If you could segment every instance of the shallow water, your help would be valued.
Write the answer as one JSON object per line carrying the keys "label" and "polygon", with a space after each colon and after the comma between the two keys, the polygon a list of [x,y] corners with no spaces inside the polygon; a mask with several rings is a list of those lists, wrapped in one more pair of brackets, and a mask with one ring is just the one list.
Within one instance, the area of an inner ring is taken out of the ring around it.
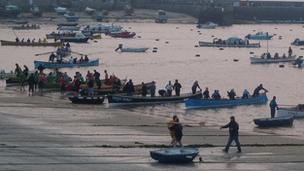
{"label": "shallow water", "polygon": [[[115,39],[105,36],[97,42],[91,41],[87,44],[72,44],[72,50],[77,52],[90,54],[91,58],[100,58],[103,64],[98,67],[69,69],[61,70],[72,74],[76,71],[81,71],[84,75],[87,70],[98,69],[101,73],[105,69],[121,78],[132,78],[135,83],[146,82],[155,80],[158,88],[163,88],[168,80],[179,79],[183,87],[183,92],[189,92],[193,81],[197,79],[203,89],[208,86],[210,90],[219,89],[223,97],[228,89],[234,88],[239,95],[245,87],[252,92],[255,87],[262,82],[269,91],[268,97],[277,96],[278,104],[294,105],[302,102],[304,95],[302,88],[304,82],[303,75],[304,70],[296,68],[286,63],[284,68],[280,68],[278,64],[264,65],[250,65],[249,52],[253,52],[258,55],[266,51],[267,41],[261,42],[263,47],[258,49],[236,48],[226,48],[222,50],[215,48],[205,48],[195,47],[199,40],[212,42],[213,36],[225,39],[229,37],[242,37],[255,31],[266,31],[277,36],[268,42],[270,52],[286,53],[291,42],[296,38],[303,38],[303,25],[277,24],[247,25],[236,25],[229,27],[222,27],[212,30],[197,30],[194,25],[142,23],[120,23],[127,29],[135,32],[142,38],[128,39]],[[174,114],[178,114],[183,122],[194,123],[202,123],[207,126],[216,127],[226,123],[231,115],[235,115],[241,130],[249,132],[256,131],[271,132],[281,134],[295,134],[303,138],[304,129],[303,120],[296,120],[292,128],[269,129],[265,130],[256,129],[252,119],[260,117],[269,117],[269,105],[255,106],[245,106],[234,108],[210,110],[185,110],[184,104],[170,104],[165,105],[130,107],[122,107],[126,112],[131,111],[146,115],[160,117],[167,117]],[[33,54],[56,50],[51,47],[18,47],[0,46],[0,68],[8,71],[14,68],[14,63],[25,64],[33,69],[33,60],[47,60],[49,56],[37,56]],[[0,39],[7,40],[14,40],[16,35],[20,38],[42,38],[46,34],[57,28],[53,25],[42,25],[42,30],[28,31],[13,31],[4,25],[0,26]],[[146,53],[118,53],[113,51],[121,42],[126,47],[147,47],[151,49]],[[294,54],[303,55],[299,47],[293,47]],[[157,54],[152,52],[153,46],[158,48]],[[239,62],[233,62],[233,59],[239,59]],[[201,57],[196,57],[197,53]],[[280,35],[283,39],[279,40]]]}

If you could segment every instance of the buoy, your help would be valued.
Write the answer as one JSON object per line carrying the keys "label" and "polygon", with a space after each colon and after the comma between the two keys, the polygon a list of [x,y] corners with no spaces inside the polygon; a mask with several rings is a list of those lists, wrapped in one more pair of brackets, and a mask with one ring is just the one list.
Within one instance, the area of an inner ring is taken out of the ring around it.
{"label": "buoy", "polygon": [[284,68],[284,65],[280,64],[282,65],[279,65],[280,68]]}
{"label": "buoy", "polygon": [[193,29],[190,29],[190,31],[193,31]]}
{"label": "buoy", "polygon": [[254,52],[250,52],[249,54],[254,54]]}
{"label": "buoy", "polygon": [[199,158],[199,162],[203,162],[203,160],[201,156]]}
{"label": "buoy", "polygon": [[159,41],[159,39],[155,39],[155,41]]}
{"label": "buoy", "polygon": [[300,50],[304,50],[304,48],[300,48]]}
{"label": "buoy", "polygon": [[97,43],[99,41],[95,40],[94,39],[94,43]]}
{"label": "buoy", "polygon": [[240,60],[238,59],[233,59],[234,62],[238,62]]}
{"label": "buoy", "polygon": [[215,37],[213,34],[211,37]]}
{"label": "buoy", "polygon": [[136,37],[141,38],[141,36],[138,36]]}
{"label": "buoy", "polygon": [[132,29],[132,27],[129,27],[129,29]]}
{"label": "buoy", "polygon": [[158,51],[156,50],[151,51],[154,53],[155,53]]}
{"label": "buoy", "polygon": [[154,51],[155,50],[159,49],[157,47],[153,47]]}
{"label": "buoy", "polygon": [[194,56],[199,57],[200,57],[200,54],[197,54]]}
{"label": "buoy", "polygon": [[254,33],[256,30],[253,30]]}
{"label": "buoy", "polygon": [[167,44],[169,44],[169,41],[164,42]]}
{"label": "buoy", "polygon": [[273,34],[275,36],[278,34]]}
{"label": "buoy", "polygon": [[197,45],[193,46],[196,47],[200,47]]}
{"label": "buoy", "polygon": [[274,28],[277,29],[279,28]]}
{"label": "buoy", "polygon": [[179,27],[176,27],[176,29],[179,29]]}
{"label": "buoy", "polygon": [[293,29],[291,29],[288,31],[293,31]]}
{"label": "buoy", "polygon": [[219,48],[219,50],[224,50],[224,48]]}
{"label": "buoy", "polygon": [[199,33],[199,35],[202,35],[202,33]]}

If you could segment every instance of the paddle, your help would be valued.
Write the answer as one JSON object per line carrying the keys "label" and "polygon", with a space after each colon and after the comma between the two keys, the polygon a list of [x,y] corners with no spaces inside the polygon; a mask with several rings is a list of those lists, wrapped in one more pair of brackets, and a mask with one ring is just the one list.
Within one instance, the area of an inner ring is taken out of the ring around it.
{"label": "paddle", "polygon": [[52,51],[50,52],[46,52],[38,54],[35,54],[35,56],[46,55],[46,54],[50,54],[56,51]]}

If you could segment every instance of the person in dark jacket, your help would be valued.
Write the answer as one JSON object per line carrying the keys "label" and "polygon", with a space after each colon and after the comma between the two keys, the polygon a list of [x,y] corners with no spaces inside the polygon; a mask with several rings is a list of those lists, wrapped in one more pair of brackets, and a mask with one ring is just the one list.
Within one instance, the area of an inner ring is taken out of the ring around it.
{"label": "person in dark jacket", "polygon": [[269,105],[270,107],[271,114],[271,118],[274,118],[275,117],[276,109],[278,109],[278,106],[276,100],[276,96],[273,96],[273,98],[270,103]]}
{"label": "person in dark jacket", "polygon": [[29,95],[28,93],[29,97],[31,94],[33,97],[34,92],[35,78],[33,73],[31,74],[30,75],[28,79],[29,89],[29,93],[28,91]]}
{"label": "person in dark jacket", "polygon": [[180,146],[180,147],[184,146],[182,144],[183,130],[182,132],[183,128],[183,127],[181,123],[180,124],[178,117],[175,122],[174,130],[175,129],[176,144]]}
{"label": "person in dark jacket", "polygon": [[225,149],[222,150],[227,153],[228,153],[229,148],[232,142],[235,141],[236,144],[238,149],[238,153],[242,152],[241,151],[241,148],[239,140],[239,133],[238,135],[239,126],[237,122],[235,121],[235,117],[233,116],[230,117],[230,122],[224,126],[220,127],[220,129],[227,128],[229,128],[229,138],[226,146]]}
{"label": "person in dark jacket", "polygon": [[266,94],[268,91],[268,90],[263,87],[263,84],[261,84],[256,88],[255,89],[253,93],[253,97],[259,96],[259,92],[262,90],[264,90]]}
{"label": "person in dark jacket", "polygon": [[201,89],[198,83],[198,81],[195,81],[192,87],[192,94],[195,94],[197,89],[198,87],[201,92]]}
{"label": "person in dark jacket", "polygon": [[150,87],[150,91],[151,97],[155,97],[156,88],[156,84],[155,81],[152,81],[152,85]]}
{"label": "person in dark jacket", "polygon": [[135,91],[135,90],[132,80],[130,79],[127,84],[126,84],[124,88],[127,93],[128,96],[132,96]]}
{"label": "person in dark jacket", "polygon": [[176,96],[180,96],[180,90],[182,87],[180,83],[179,83],[177,79],[176,79],[173,87],[174,87],[175,92]]}
{"label": "person in dark jacket", "polygon": [[209,91],[207,86],[205,90],[203,93],[203,98],[206,99],[210,99],[210,96]]}
{"label": "person in dark jacket", "polygon": [[142,96],[146,97],[147,93],[147,87],[144,83],[143,81],[142,84]]}

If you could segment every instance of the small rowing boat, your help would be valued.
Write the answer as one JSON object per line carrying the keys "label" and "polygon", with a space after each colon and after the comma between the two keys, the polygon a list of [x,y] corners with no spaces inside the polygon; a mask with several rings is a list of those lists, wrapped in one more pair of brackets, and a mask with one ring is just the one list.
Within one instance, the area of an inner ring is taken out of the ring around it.
{"label": "small rowing boat", "polygon": [[129,96],[122,94],[112,95],[108,95],[108,101],[109,103],[124,104],[140,104],[159,103],[180,102],[182,102],[186,99],[198,99],[202,97],[202,93],[200,92],[198,92],[195,94],[190,93],[182,94],[179,96],[157,96],[153,97],[147,96],[146,97],[138,95]]}
{"label": "small rowing boat", "polygon": [[252,56],[254,57],[250,57],[250,60],[251,64],[264,64],[275,63],[290,62],[294,62],[296,59],[296,55],[289,56],[289,57],[284,56],[278,57],[280,56],[276,57],[272,58],[273,57],[267,58],[266,56],[262,57],[258,57],[257,55]]}
{"label": "small rowing boat", "polygon": [[241,48],[257,48],[261,47],[260,43],[249,43],[249,41],[246,41],[236,37],[232,37],[226,40],[218,39],[216,38],[212,41],[214,42],[208,42],[200,41],[199,44],[200,47],[224,47]]}
{"label": "small rowing boat", "polygon": [[265,93],[263,93],[258,96],[254,97],[246,98],[237,98],[233,100],[227,99],[222,99],[218,100],[212,99],[189,99],[185,100],[185,104],[187,109],[192,109],[203,108],[205,109],[210,108],[214,108],[231,107],[245,105],[251,105],[266,104],[268,100],[268,99]]}
{"label": "small rowing boat", "polygon": [[68,68],[79,67],[83,67],[98,66],[99,64],[99,59],[94,59],[96,60],[90,60],[89,62],[75,63],[68,62],[58,63],[54,62],[38,61],[34,61],[35,68],[37,69],[39,67],[47,68],[51,69],[56,68]]}
{"label": "small rowing boat", "polygon": [[55,47],[62,46],[62,43],[60,42],[21,42],[11,41],[1,40],[1,45],[4,46],[53,46]]}
{"label": "small rowing boat", "polygon": [[280,117],[293,116],[295,118],[304,118],[304,105],[302,104],[298,104],[297,106],[293,107],[279,107],[279,109],[277,111],[277,116]]}
{"label": "small rowing boat", "polygon": [[77,104],[102,104],[104,101],[105,97],[103,96],[91,96],[93,97],[85,96],[73,96],[69,97],[69,99],[72,103]]}
{"label": "small rowing boat", "polygon": [[254,123],[259,127],[267,128],[272,127],[276,127],[291,126],[293,125],[294,117],[292,116],[285,116],[283,117],[268,118],[264,118],[254,119]]}
{"label": "small rowing boat", "polygon": [[157,150],[153,151],[150,151],[150,155],[153,159],[158,161],[161,163],[173,163],[177,164],[182,163],[187,163],[192,162],[195,157],[199,154],[199,150],[195,148],[168,148],[166,149]]}
{"label": "small rowing boat", "polygon": [[135,32],[121,31],[117,32],[111,32],[108,34],[112,37],[117,38],[132,38],[137,34]]}

